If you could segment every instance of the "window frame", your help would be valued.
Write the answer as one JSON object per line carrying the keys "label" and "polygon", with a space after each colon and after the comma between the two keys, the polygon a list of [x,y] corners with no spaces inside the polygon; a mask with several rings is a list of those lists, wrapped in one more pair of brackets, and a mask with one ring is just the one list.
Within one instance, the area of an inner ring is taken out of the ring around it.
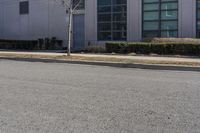
{"label": "window frame", "polygon": [[[153,32],[155,33],[156,31],[158,36],[154,36],[157,37],[162,37],[162,32],[167,32],[165,31],[173,32],[177,32],[177,36],[176,37],[180,36],[179,35],[179,0],[170,1],[166,1],[158,0],[158,2],[144,2],[144,0],[142,0],[142,38],[147,38],[149,37],[145,37],[144,33],[147,32],[145,33],[150,32],[148,33]],[[175,19],[170,19],[168,20],[162,19],[162,12],[164,12],[165,11],[176,11],[177,13],[177,18]],[[169,22],[172,21],[176,21],[177,23],[177,29],[167,30],[163,30],[162,27],[162,22]],[[144,13],[147,12],[158,12],[159,16],[158,15],[158,20],[144,20]],[[147,22],[158,22],[159,26],[158,24],[158,30],[144,30],[144,23]],[[175,9],[162,9],[162,4],[164,3],[177,3],[177,8]],[[147,4],[158,4],[158,10],[149,10],[145,11],[144,9],[144,5]]]}
{"label": "window frame", "polygon": [[[127,21],[128,23],[127,19],[128,21],[127,12],[128,7],[127,2],[127,0],[124,1],[126,1],[125,4],[114,4],[113,0],[111,0],[111,4],[99,5],[99,0],[97,0],[97,40],[100,41],[127,41]],[[99,16],[101,15],[110,15],[111,19],[110,21],[99,21]],[[114,29],[114,25],[120,24],[118,23],[124,24],[126,28],[125,30],[120,30]],[[100,30],[100,26],[99,25],[102,24],[110,24],[111,29],[107,30]],[[100,36],[101,33],[110,34],[110,38],[108,39],[101,39]],[[116,7],[122,7],[124,6],[125,8],[125,12],[121,11],[114,11],[115,8],[116,10]],[[99,12],[99,8],[107,8],[105,7],[110,8],[110,11],[103,12]],[[121,34],[122,37],[124,34],[125,38],[124,36],[125,39],[123,39],[123,37],[119,39],[115,39],[115,35],[118,35],[116,34]],[[114,17],[116,15],[120,15],[120,16],[122,15],[121,19],[121,20],[118,21],[117,19],[115,22]],[[124,16],[125,18],[125,20],[122,19]]]}

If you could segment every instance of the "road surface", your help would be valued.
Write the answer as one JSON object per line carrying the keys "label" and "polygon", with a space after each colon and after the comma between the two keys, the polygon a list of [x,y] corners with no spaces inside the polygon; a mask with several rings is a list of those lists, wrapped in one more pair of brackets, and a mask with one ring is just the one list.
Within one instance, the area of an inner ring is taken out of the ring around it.
{"label": "road surface", "polygon": [[145,69],[122,68],[73,64],[61,63],[34,62],[6,60],[0,59],[0,133],[200,133],[200,72],[182,71],[152,70]]}

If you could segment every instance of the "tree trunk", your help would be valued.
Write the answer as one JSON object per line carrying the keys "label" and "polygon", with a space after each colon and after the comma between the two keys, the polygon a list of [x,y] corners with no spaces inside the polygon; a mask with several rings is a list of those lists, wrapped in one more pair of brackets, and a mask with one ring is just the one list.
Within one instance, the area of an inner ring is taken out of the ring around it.
{"label": "tree trunk", "polygon": [[68,26],[69,24],[68,31],[68,56],[70,56],[71,52],[71,47],[72,33],[72,20],[73,22],[72,18],[73,20],[73,15],[72,8],[70,8],[69,15],[69,22]]}

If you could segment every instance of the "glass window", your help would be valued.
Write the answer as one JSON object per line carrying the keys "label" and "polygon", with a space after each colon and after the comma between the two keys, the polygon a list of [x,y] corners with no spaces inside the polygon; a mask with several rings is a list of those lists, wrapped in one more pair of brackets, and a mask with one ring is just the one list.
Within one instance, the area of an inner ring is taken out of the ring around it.
{"label": "glass window", "polygon": [[178,29],[178,26],[177,21],[162,21],[161,24],[161,30],[174,30]]}
{"label": "glass window", "polygon": [[73,7],[77,9],[75,10],[84,10],[85,6],[85,0],[73,0]]}
{"label": "glass window", "polygon": [[98,39],[101,40],[111,40],[112,39],[111,34],[111,32],[107,32],[101,31],[102,32],[98,33]]}
{"label": "glass window", "polygon": [[171,20],[172,19],[173,20],[178,18],[178,16],[176,15],[178,15],[177,11],[161,11],[161,19],[164,20]]}
{"label": "glass window", "polygon": [[98,0],[98,5],[102,6],[107,5],[111,5],[111,0]]}
{"label": "glass window", "polygon": [[30,13],[29,12],[29,2],[27,1],[22,1],[24,2],[20,2],[19,7],[20,5],[20,13],[21,15],[26,14]]}
{"label": "glass window", "polygon": [[200,30],[200,21],[197,21],[197,30]]}
{"label": "glass window", "polygon": [[98,0],[98,40],[126,40],[127,38],[127,0]]}
{"label": "glass window", "polygon": [[144,22],[144,30],[159,30],[159,23],[157,22]]}
{"label": "glass window", "polygon": [[178,3],[162,3],[161,5],[161,9],[164,10],[168,10],[177,9],[178,7]]}
{"label": "glass window", "polygon": [[[143,36],[144,38],[149,37],[177,37],[178,35],[178,0],[143,0]],[[200,16],[199,17],[200,19]]]}
{"label": "glass window", "polygon": [[159,10],[159,4],[157,3],[158,4],[151,3],[149,4],[145,4],[143,8],[144,8],[144,11],[150,11],[155,10]]}
{"label": "glass window", "polygon": [[111,31],[111,24],[109,23],[100,23],[99,26],[98,26],[100,31]]}
{"label": "glass window", "polygon": [[148,3],[159,2],[159,0],[143,0],[144,3]]}
{"label": "glass window", "polygon": [[197,19],[200,19],[200,9],[197,9]]}
{"label": "glass window", "polygon": [[162,31],[161,34],[162,37],[177,37],[177,33],[178,35],[177,31]]}
{"label": "glass window", "polygon": [[143,31],[143,37],[146,38],[159,37],[159,33],[157,31],[153,31],[149,32],[150,31]]}
{"label": "glass window", "polygon": [[197,16],[196,21],[197,25],[196,23],[196,31],[197,33],[196,34],[197,38],[200,38],[200,0],[197,0],[197,10],[196,11],[197,15],[195,16]]}
{"label": "glass window", "polygon": [[143,18],[145,21],[152,20],[159,20],[159,12],[158,11],[154,11],[152,12],[144,12],[143,17]]}

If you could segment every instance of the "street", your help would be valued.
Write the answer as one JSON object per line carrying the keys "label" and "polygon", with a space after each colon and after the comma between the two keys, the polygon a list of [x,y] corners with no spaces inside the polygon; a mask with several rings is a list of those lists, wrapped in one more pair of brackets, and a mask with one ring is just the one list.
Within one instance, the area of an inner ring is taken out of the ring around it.
{"label": "street", "polygon": [[0,133],[200,133],[200,72],[190,71],[177,71],[126,68],[76,64],[60,63],[42,62],[20,61],[8,60],[0,59]]}

